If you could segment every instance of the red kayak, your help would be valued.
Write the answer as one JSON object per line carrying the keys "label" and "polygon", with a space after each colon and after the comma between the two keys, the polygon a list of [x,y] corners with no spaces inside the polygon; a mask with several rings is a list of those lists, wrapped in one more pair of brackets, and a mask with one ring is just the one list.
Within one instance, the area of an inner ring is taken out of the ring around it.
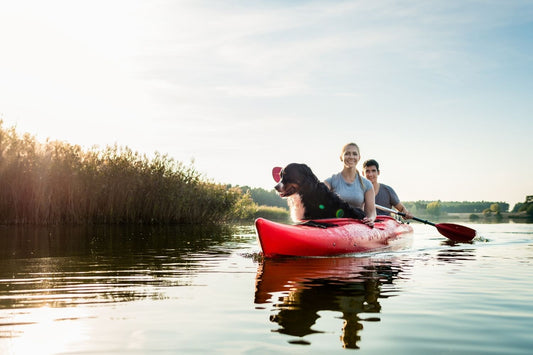
{"label": "red kayak", "polygon": [[386,216],[378,216],[373,229],[358,220],[347,218],[340,218],[313,220],[301,224],[293,225],[279,223],[261,218],[256,219],[255,224],[259,241],[264,257],[271,258],[281,256],[327,256],[348,254],[371,251],[379,249],[389,248],[394,241],[399,240],[402,235],[412,233],[413,229],[410,225],[397,222],[394,218]]}

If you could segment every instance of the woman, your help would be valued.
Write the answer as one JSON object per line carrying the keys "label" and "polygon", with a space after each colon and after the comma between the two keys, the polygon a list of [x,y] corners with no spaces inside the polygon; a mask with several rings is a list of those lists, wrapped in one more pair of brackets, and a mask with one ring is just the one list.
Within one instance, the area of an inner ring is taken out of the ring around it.
{"label": "woman", "polygon": [[[400,212],[405,214],[404,218],[409,219],[413,218],[413,216],[400,201],[400,200],[393,188],[387,185],[377,182],[380,173],[378,161],[371,159],[363,162],[363,173],[366,178],[372,182],[375,194],[375,204],[388,208],[393,207]],[[377,215],[389,215],[389,213],[384,211],[378,211]]]}
{"label": "woman", "polygon": [[333,175],[324,181],[325,184],[353,207],[360,208],[365,211],[366,216],[362,221],[369,226],[373,226],[376,217],[375,200],[375,196],[372,184],[369,180],[361,176],[357,170],[356,166],[360,159],[360,152],[358,146],[354,143],[348,143],[343,147],[340,159],[343,163],[343,168],[341,172]]}

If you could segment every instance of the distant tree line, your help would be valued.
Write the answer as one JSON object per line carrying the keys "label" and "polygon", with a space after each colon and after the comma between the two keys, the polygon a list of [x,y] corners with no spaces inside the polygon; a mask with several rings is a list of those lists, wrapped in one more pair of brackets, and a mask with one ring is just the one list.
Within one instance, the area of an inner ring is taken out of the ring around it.
{"label": "distant tree line", "polygon": [[[420,201],[407,201],[402,203],[411,211],[415,213],[433,215],[437,216],[441,214],[450,213],[494,213],[496,214],[509,211],[509,203],[498,201],[438,201],[418,200]],[[262,188],[252,188],[248,186],[240,186],[241,190],[245,193],[249,194],[254,203],[260,206],[273,206],[287,209],[287,204],[286,200],[282,199],[274,189],[269,191]],[[519,203],[515,205],[512,212],[529,211],[529,215],[533,215],[533,202],[527,203]]]}
{"label": "distant tree line", "polygon": [[512,212],[517,213],[522,212],[526,212],[529,216],[533,216],[533,202],[529,201],[527,201],[523,203],[517,203],[514,207],[512,211]]}
{"label": "distant tree line", "polygon": [[415,202],[409,201],[402,203],[410,210],[421,212],[422,211],[439,209],[441,213],[481,213],[486,210],[491,208],[492,204],[498,204],[500,212],[509,212],[509,204],[505,202],[476,201],[473,202],[469,201],[456,202],[458,201],[424,201],[420,200]]}
{"label": "distant tree line", "polygon": [[[436,201],[420,200],[418,201],[407,201],[403,202],[408,209],[418,212],[434,212],[438,210],[441,213],[483,213],[484,211],[497,208],[499,212],[509,212],[509,204],[505,202],[485,201]],[[252,188],[248,186],[241,186],[242,193],[249,193],[252,200],[258,205],[273,206],[287,208],[287,204],[286,200],[282,199],[274,189],[269,191],[262,188]],[[519,208],[524,208],[525,204],[519,204],[516,205],[513,211],[517,212]]]}
{"label": "distant tree line", "polygon": [[287,208],[287,201],[281,198],[277,192],[273,189],[269,191],[262,188],[252,188],[248,186],[241,186],[242,193],[249,193],[251,198],[257,205],[266,206],[271,206],[276,207]]}

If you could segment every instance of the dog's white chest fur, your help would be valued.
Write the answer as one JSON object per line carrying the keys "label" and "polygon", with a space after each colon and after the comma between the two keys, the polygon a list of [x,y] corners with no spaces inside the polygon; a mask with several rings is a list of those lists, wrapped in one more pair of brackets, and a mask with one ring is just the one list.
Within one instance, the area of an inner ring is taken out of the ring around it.
{"label": "dog's white chest fur", "polygon": [[290,210],[291,219],[295,222],[299,222],[303,220],[304,216],[305,209],[303,204],[301,200],[301,196],[297,193],[295,193],[287,198],[288,205]]}

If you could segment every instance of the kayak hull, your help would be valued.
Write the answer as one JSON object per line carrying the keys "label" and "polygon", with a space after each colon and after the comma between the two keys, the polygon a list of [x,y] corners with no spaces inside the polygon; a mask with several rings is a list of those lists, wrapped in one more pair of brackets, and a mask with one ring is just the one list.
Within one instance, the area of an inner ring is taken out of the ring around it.
{"label": "kayak hull", "polygon": [[262,218],[256,219],[255,224],[258,239],[264,257],[271,258],[283,256],[330,256],[366,252],[390,247],[391,243],[404,235],[412,233],[413,229],[410,225],[397,222],[394,218],[386,216],[379,216],[372,228],[358,220],[346,218],[341,218],[313,220],[313,226],[302,224],[292,225],[279,223]]}

